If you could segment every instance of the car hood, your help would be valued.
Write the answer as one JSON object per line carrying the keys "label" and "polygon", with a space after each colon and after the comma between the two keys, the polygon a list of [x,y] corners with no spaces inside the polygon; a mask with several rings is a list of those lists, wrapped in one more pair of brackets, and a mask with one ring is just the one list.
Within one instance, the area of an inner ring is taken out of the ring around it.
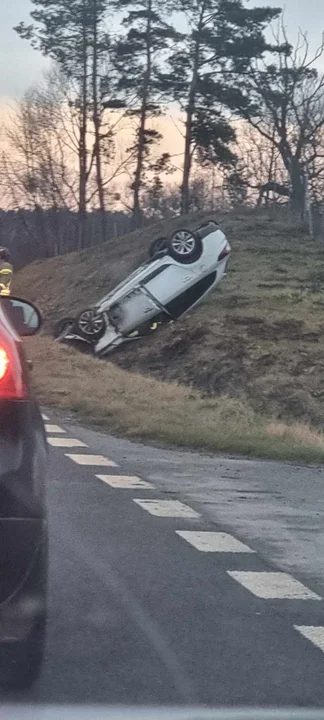
{"label": "car hood", "polygon": [[291,708],[277,709],[249,708],[225,709],[179,708],[132,708],[120,706],[116,708],[107,706],[72,706],[64,705],[60,706],[22,705],[15,706],[1,705],[1,720],[324,720],[324,710],[307,709],[303,710]]}

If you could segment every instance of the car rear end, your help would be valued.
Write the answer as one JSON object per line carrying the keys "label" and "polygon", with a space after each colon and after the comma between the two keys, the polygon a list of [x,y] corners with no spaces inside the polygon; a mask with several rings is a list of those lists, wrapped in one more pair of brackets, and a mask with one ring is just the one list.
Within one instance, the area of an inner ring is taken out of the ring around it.
{"label": "car rear end", "polygon": [[28,365],[23,352],[22,343],[7,318],[1,301],[0,306],[0,548],[0,682],[5,685],[22,686],[30,684],[39,668],[41,658],[46,612],[47,530],[45,499],[45,473],[47,454],[44,426],[40,412],[31,395]]}

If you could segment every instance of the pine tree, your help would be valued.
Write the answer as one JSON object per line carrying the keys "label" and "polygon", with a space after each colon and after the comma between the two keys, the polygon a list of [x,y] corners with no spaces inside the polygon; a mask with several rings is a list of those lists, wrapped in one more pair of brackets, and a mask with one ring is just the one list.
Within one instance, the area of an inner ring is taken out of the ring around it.
{"label": "pine tree", "polygon": [[171,10],[170,2],[163,4],[158,0],[116,0],[115,5],[116,10],[123,13],[122,25],[126,30],[117,40],[113,49],[114,64],[117,72],[117,80],[116,91],[119,98],[123,99],[129,115],[136,117],[138,122],[135,135],[135,144],[133,148],[135,157],[135,171],[132,185],[133,201],[133,219],[135,227],[140,225],[142,220],[141,193],[151,151],[152,145],[161,139],[160,133],[148,125],[148,120],[161,114],[159,65],[171,40],[177,38],[177,33],[166,21],[167,12]]}
{"label": "pine tree", "polygon": [[185,115],[185,145],[183,175],[181,193],[182,198],[181,209],[183,214],[188,212],[190,204],[190,175],[194,158],[203,164],[221,163],[227,165],[236,162],[230,145],[235,138],[235,133],[229,122],[226,107],[230,104],[229,92],[239,93],[240,77],[248,72],[252,59],[261,56],[268,48],[263,32],[268,23],[280,13],[280,9],[262,8],[245,8],[242,0],[181,0],[181,8],[187,20],[188,30],[182,37],[169,61],[169,72],[163,74],[163,81],[173,99],[177,101]]}

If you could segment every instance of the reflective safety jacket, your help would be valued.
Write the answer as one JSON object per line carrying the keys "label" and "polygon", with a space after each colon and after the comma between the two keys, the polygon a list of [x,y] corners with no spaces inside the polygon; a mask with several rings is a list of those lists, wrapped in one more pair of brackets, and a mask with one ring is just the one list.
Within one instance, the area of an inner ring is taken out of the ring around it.
{"label": "reflective safety jacket", "polygon": [[10,289],[13,273],[13,268],[11,264],[5,261],[0,262],[0,296],[10,296]]}

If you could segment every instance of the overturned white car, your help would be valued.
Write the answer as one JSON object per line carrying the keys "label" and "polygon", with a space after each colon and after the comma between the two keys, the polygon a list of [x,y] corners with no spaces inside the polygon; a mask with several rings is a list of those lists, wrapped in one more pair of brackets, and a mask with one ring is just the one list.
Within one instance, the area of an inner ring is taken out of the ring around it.
{"label": "overturned white car", "polygon": [[61,341],[83,341],[92,346],[95,354],[99,356],[105,355],[121,344],[138,339],[156,330],[158,327],[176,320],[200,302],[223,278],[231,249],[226,237],[213,220],[202,225],[193,232],[186,229],[181,229],[175,232],[170,239],[163,237],[157,238],[151,245],[149,259],[95,305],[85,309],[75,318],[64,318],[55,326],[55,337]]}

